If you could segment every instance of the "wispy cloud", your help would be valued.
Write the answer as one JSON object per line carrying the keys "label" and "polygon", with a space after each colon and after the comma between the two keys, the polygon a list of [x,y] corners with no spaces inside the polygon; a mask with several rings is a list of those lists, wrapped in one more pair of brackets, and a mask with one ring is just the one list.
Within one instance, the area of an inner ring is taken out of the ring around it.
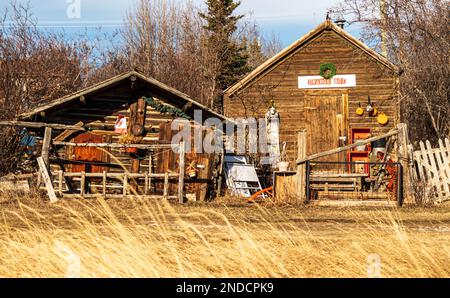
{"label": "wispy cloud", "polygon": [[[139,1],[137,0],[15,0],[19,3],[30,3],[33,9],[33,13],[38,20],[38,26],[45,28],[108,28],[121,27],[126,24],[123,19],[125,12],[131,7]],[[239,13],[246,14],[250,18],[256,21],[265,32],[275,33],[279,35],[283,43],[287,44],[298,38],[303,34],[325,20],[326,13],[328,9],[336,4],[339,0],[320,0],[315,1],[307,0],[242,0],[242,4],[239,8]],[[80,1],[80,19],[69,19],[67,15],[68,6],[74,1]],[[3,11],[7,5],[8,0],[3,0],[0,6],[0,11]],[[193,3],[200,6],[204,6],[204,0],[192,0]],[[181,3],[191,0],[172,0]]]}

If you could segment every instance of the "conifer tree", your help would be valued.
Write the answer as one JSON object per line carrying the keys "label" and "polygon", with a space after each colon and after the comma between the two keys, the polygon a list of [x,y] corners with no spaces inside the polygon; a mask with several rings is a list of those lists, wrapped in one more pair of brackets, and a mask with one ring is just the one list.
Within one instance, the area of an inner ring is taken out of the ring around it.
{"label": "conifer tree", "polygon": [[207,12],[199,14],[206,22],[205,28],[209,33],[207,45],[212,54],[211,56],[216,62],[215,76],[211,79],[215,79],[215,90],[211,93],[212,97],[213,108],[222,113],[223,105],[223,91],[234,83],[250,70],[247,63],[249,57],[245,53],[245,47],[243,47],[235,40],[234,35],[238,27],[239,20],[243,18],[243,15],[235,15],[234,12],[241,2],[232,0],[206,0],[207,8]]}

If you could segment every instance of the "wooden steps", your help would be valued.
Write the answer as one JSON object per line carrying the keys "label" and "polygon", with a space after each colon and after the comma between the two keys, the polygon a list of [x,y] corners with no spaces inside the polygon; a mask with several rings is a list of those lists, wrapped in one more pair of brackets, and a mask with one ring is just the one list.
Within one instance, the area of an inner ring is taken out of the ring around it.
{"label": "wooden steps", "polygon": [[344,199],[353,200],[389,200],[390,198],[390,194],[385,192],[353,192],[331,191],[319,191],[318,194],[318,200],[322,199],[337,200],[346,200]]}
{"label": "wooden steps", "polygon": [[344,200],[346,199],[340,200],[330,200],[322,199],[320,200],[312,201],[310,204],[314,206],[341,207],[387,207],[392,208],[397,207],[397,202],[395,201],[383,200]]}
{"label": "wooden steps", "polygon": [[352,191],[358,191],[357,189],[358,185],[354,184],[335,184],[323,183],[325,184],[315,185],[311,185],[310,188],[312,190],[325,191],[329,191],[333,190],[337,191],[341,190]]}
{"label": "wooden steps", "polygon": [[314,191],[323,191],[327,192],[332,191],[359,192],[362,190],[362,179],[369,176],[365,174],[341,173],[332,173],[322,172],[320,173],[315,173],[310,176],[310,189]]}

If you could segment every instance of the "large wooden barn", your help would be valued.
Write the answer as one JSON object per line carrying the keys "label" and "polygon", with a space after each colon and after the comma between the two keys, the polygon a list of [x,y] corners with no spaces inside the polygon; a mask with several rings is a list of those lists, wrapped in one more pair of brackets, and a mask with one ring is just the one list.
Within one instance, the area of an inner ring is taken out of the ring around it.
{"label": "large wooden barn", "polygon": [[[220,157],[204,153],[190,152],[175,154],[171,143],[173,132],[171,126],[174,120],[180,118],[186,119],[191,127],[199,127],[204,131],[201,123],[194,123],[194,110],[201,110],[204,118],[214,117],[225,121],[224,117],[180,92],[164,84],[135,71],[130,71],[75,93],[51,102],[19,116],[17,120],[7,124],[26,127],[42,138],[42,156],[37,159],[46,165],[40,165],[42,177],[47,184],[47,191],[52,185],[56,196],[67,197],[74,196],[91,197],[101,195],[105,197],[122,197],[130,195],[136,195],[172,198],[182,201],[187,197],[193,200],[205,200],[211,193],[220,160]],[[48,175],[44,173],[48,169]]]}
{"label": "large wooden barn", "polygon": [[[307,155],[317,153],[348,144],[358,139],[380,134],[388,131],[395,127],[399,120],[399,104],[398,100],[399,70],[394,64],[349,34],[341,27],[328,20],[264,63],[237,83],[226,90],[224,96],[224,116],[235,118],[242,117],[263,118],[272,102],[280,114],[280,142],[287,142],[288,158],[294,168],[297,157],[297,135],[302,129],[307,129]],[[339,156],[335,155],[330,159],[343,161],[348,159],[344,154]],[[324,71],[325,77],[320,75],[321,67]]]}

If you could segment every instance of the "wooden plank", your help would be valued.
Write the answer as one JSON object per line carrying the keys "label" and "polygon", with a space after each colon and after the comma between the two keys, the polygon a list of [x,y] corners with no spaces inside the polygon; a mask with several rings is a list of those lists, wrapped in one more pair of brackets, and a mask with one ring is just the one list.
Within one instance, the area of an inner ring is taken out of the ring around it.
{"label": "wooden plank", "polygon": [[68,130],[85,131],[86,129],[82,127],[71,125],[56,124],[50,123],[31,122],[19,121],[0,121],[0,126],[16,126],[30,128],[45,128],[43,127],[51,128],[59,130]]}
{"label": "wooden plank", "polygon": [[45,128],[45,129],[42,147],[42,150],[41,155],[44,162],[47,168],[49,168],[49,153],[52,135],[52,128],[48,127]]}
{"label": "wooden plank", "polygon": [[410,161],[412,157],[409,156],[409,152],[408,148],[409,144],[409,140],[407,126],[405,123],[400,123],[397,125],[398,135],[397,141],[398,159],[402,165],[404,170],[403,181],[403,185],[404,201],[407,203],[413,203],[413,199],[412,195],[413,191],[412,186],[415,181],[412,181],[412,177],[411,173],[412,169]]}
{"label": "wooden plank", "polygon": [[83,197],[85,195],[86,191],[86,172],[82,171],[81,174],[80,191],[81,196]]}
{"label": "wooden plank", "polygon": [[106,197],[106,193],[107,179],[107,172],[105,171],[103,171],[102,184],[102,193],[103,197]]}
{"label": "wooden plank", "polygon": [[[422,150],[419,150],[414,153],[416,158],[418,158],[416,160],[418,164],[419,170],[419,174],[420,174],[423,181],[429,181],[431,180],[431,176],[429,175],[428,168],[425,166],[428,165],[427,157],[423,155]],[[422,145],[421,145],[419,141],[419,146],[425,146],[424,145],[422,141]]]}
{"label": "wooden plank", "polygon": [[185,166],[185,144],[184,142],[180,142],[179,151],[179,157],[180,161],[179,168],[179,175],[178,194],[178,199],[180,204],[184,204],[184,186]]}
{"label": "wooden plank", "polygon": [[[146,174],[136,173],[113,173],[107,172],[107,177],[110,178],[123,179],[123,176],[126,175],[130,178],[144,178]],[[102,178],[104,174],[100,173],[85,173],[86,178]],[[64,176],[67,177],[75,178],[77,177],[81,177],[81,173],[72,173],[64,172]],[[156,178],[164,178],[166,174],[149,174],[148,173],[149,177]],[[168,173],[169,178],[178,178],[180,174],[176,173]]]}
{"label": "wooden plank", "polygon": [[[428,181],[434,188],[436,184],[436,175],[432,166],[431,165],[431,161],[427,153],[424,142],[420,141],[422,142],[419,143],[422,155],[423,161],[424,162],[423,164],[426,169],[427,174],[429,179]],[[425,166],[429,165],[429,167],[427,167]]]}
{"label": "wooden plank", "polygon": [[[448,183],[450,175],[449,177],[447,174],[447,166],[445,160],[443,158],[442,154],[444,154],[444,152],[440,150],[438,150],[433,152],[434,157],[435,156],[439,170],[439,178],[441,182],[442,183],[440,183],[445,193],[445,194],[442,195],[449,194],[450,194],[449,183]],[[431,148],[431,143],[427,140],[427,146]],[[442,143],[441,139],[439,141]]]}
{"label": "wooden plank", "polygon": [[441,174],[438,167],[438,163],[436,161],[435,156],[432,150],[433,149],[429,140],[426,140],[426,142],[427,154],[432,168],[433,174],[433,178],[434,184],[436,188],[439,199],[442,199],[443,197],[442,189],[443,183],[441,183]]}
{"label": "wooden plank", "polygon": [[58,146],[65,146],[84,147],[88,147],[109,148],[122,148],[120,149],[134,147],[140,149],[155,149],[172,148],[172,146],[176,146],[178,145],[166,144],[130,144],[108,143],[83,143],[63,142],[53,142],[53,145]]}
{"label": "wooden plank", "polygon": [[363,177],[355,178],[332,178],[316,176],[314,177],[311,176],[310,182],[312,183],[315,182],[328,182],[349,183],[355,183],[355,181],[361,181]]}
{"label": "wooden plank", "polygon": [[[303,164],[298,164],[297,167],[297,196],[299,201],[301,202],[305,202],[306,194],[305,189],[306,185],[305,176],[305,165]],[[303,130],[298,133],[298,160],[303,159],[306,157],[307,139],[307,130]]]}
{"label": "wooden plank", "polygon": [[297,193],[298,189],[297,183],[298,179],[296,172],[274,172],[274,198],[276,203],[279,204],[287,203],[292,204],[297,204],[299,201]]}
{"label": "wooden plank", "polygon": [[[164,199],[167,199],[168,198],[169,184],[169,176],[167,171],[164,175],[164,180],[163,195]],[[177,197],[179,201],[179,196],[177,196]]]}
{"label": "wooden plank", "polygon": [[148,173],[146,170],[145,175],[144,190],[144,194],[146,195],[148,194],[149,186],[148,184],[149,180]]}
{"label": "wooden plank", "polygon": [[297,165],[305,163],[307,161],[315,160],[316,159],[345,151],[349,150],[353,148],[371,143],[375,141],[393,136],[398,134],[398,131],[399,130],[395,129],[385,134],[367,139],[368,140],[359,141],[353,144],[319,153],[311,155],[303,159],[297,160]]}
{"label": "wooden plank", "polygon": [[414,159],[416,160],[418,169],[419,179],[423,181],[426,181],[427,179],[426,175],[423,169],[423,165],[424,161],[423,162],[422,156],[420,151],[415,151],[414,154]]}
{"label": "wooden plank", "polygon": [[59,195],[62,196],[63,194],[63,172],[61,169],[58,173],[58,185]]}
{"label": "wooden plank", "polygon": [[[208,154],[205,153],[201,154],[195,154],[198,161],[198,165],[202,165],[205,167],[201,169],[197,169],[198,171],[197,179],[201,181],[207,181],[214,179],[212,176],[213,171],[212,167],[214,163],[216,156],[215,154]],[[205,182],[203,183],[199,183],[196,185],[197,191],[197,199],[202,202],[206,201],[209,183],[210,182]]]}
{"label": "wooden plank", "polygon": [[438,144],[439,142],[440,156],[442,162],[443,170],[445,174],[447,181],[450,181],[450,150],[447,151],[445,147],[444,142],[443,140],[439,139]]}
{"label": "wooden plank", "polygon": [[131,160],[131,168],[130,172],[133,173],[139,173],[140,165],[140,161],[139,159],[134,157],[133,155],[131,158],[130,156]]}
{"label": "wooden plank", "polygon": [[[64,131],[53,139],[53,141],[64,141],[68,139],[74,134],[78,132],[80,130],[66,130]],[[81,127],[85,124],[81,121],[74,125],[77,127],[83,128]]]}
{"label": "wooden plank", "polygon": [[[162,196],[158,195],[136,196],[137,195],[127,195],[125,196],[121,194],[120,195],[114,194],[107,194],[104,198],[111,199],[124,199],[122,198],[135,199],[137,196],[141,199],[164,199]],[[81,198],[81,196],[76,194],[64,194],[64,198],[69,199],[77,199]],[[101,196],[100,194],[87,194],[83,196],[83,199],[90,199],[102,197]],[[165,199],[170,200],[177,200],[178,196],[169,196]]]}
{"label": "wooden plank", "polygon": [[48,195],[51,203],[54,203],[58,201],[52,183],[48,169],[42,157],[38,157],[37,159],[39,167],[39,172],[45,184]]}
{"label": "wooden plank", "polygon": [[123,196],[126,196],[127,195],[128,181],[128,175],[126,172],[123,176]]}
{"label": "wooden plank", "polygon": [[42,181],[42,176],[39,171],[37,174],[37,181],[36,185],[37,189],[39,189],[41,185]]}
{"label": "wooden plank", "polygon": [[152,179],[151,175],[153,172],[153,159],[151,154],[149,154],[148,172],[149,175],[148,176],[148,188],[150,189],[148,189],[151,193],[152,185]]}

